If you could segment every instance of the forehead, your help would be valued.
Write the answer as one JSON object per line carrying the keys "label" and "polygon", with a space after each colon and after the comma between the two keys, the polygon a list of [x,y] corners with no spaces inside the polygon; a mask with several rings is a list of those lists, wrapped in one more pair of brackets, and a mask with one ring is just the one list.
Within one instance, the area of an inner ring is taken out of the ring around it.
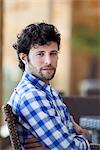
{"label": "forehead", "polygon": [[56,50],[57,51],[58,50],[58,46],[56,42],[48,42],[48,43],[43,45],[39,45],[37,44],[32,47],[31,50],[38,51],[51,51],[54,50],[52,51]]}

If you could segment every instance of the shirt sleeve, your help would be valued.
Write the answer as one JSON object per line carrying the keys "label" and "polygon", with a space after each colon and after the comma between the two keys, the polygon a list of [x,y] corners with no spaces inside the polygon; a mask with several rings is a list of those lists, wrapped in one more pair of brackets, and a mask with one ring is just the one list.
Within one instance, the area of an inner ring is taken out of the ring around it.
{"label": "shirt sleeve", "polygon": [[20,120],[25,128],[27,128],[32,134],[37,136],[47,149],[56,150],[90,150],[88,141],[81,135],[71,134],[68,129],[62,121],[60,116],[57,115],[54,108],[50,103],[45,97],[39,96],[39,94],[36,95],[36,93],[35,93],[35,97],[33,93],[29,93],[25,95],[21,101],[20,108]]}

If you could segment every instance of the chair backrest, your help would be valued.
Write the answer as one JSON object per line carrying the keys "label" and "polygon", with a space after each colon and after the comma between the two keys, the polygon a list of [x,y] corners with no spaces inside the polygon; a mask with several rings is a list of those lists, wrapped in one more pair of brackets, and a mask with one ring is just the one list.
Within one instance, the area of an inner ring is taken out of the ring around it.
{"label": "chair backrest", "polygon": [[14,114],[12,113],[12,109],[10,105],[8,104],[7,104],[3,106],[3,111],[5,115],[5,120],[7,123],[7,124],[9,131],[10,137],[12,148],[12,149],[16,150],[14,149],[18,150],[22,150],[19,138],[18,133],[16,129],[16,120]]}
{"label": "chair backrest", "polygon": [[[89,116],[93,115],[91,116],[100,116],[100,96],[81,96],[75,95],[77,96],[72,95],[74,96],[69,96],[63,97],[63,98],[65,105],[67,105],[72,115],[73,115],[76,122],[79,122],[80,117],[87,115]],[[97,109],[94,109],[95,108]]]}
{"label": "chair backrest", "polygon": [[10,136],[11,144],[13,150],[25,150],[23,149],[28,150],[34,150],[32,149],[37,150],[42,150],[44,149],[42,145],[40,144],[39,139],[38,141],[35,137],[29,138],[31,139],[26,139],[25,143],[23,148],[22,148],[19,137],[16,127],[16,125],[17,119],[12,111],[12,109],[10,105],[8,104],[7,104],[3,106],[3,111],[5,115],[5,120],[7,123],[7,124],[9,131]]}

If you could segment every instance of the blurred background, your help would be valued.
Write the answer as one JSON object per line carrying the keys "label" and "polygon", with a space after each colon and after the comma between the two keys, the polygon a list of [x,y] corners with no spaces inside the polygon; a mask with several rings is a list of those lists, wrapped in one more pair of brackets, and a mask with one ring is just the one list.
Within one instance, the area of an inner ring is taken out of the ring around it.
{"label": "blurred background", "polygon": [[[54,88],[61,92],[64,97],[71,95],[100,95],[100,0],[0,0],[0,108],[8,101],[14,87],[16,86],[22,75],[22,73],[18,67],[18,61],[15,50],[11,47],[16,40],[16,35],[27,25],[36,22],[45,21],[45,22],[54,24],[58,29],[60,31],[62,40],[61,41],[61,45],[58,66],[57,71],[55,77],[51,82]],[[0,125],[2,125],[3,119],[1,111],[0,112]]]}

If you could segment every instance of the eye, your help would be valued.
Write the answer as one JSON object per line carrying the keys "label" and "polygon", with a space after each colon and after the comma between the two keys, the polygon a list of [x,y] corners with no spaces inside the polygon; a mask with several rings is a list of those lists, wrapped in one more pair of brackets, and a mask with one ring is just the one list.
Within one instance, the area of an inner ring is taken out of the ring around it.
{"label": "eye", "polygon": [[35,55],[39,56],[44,56],[44,53],[42,52],[40,52]]}
{"label": "eye", "polygon": [[59,55],[58,54],[58,51],[54,51],[50,53],[50,55],[55,56]]}

